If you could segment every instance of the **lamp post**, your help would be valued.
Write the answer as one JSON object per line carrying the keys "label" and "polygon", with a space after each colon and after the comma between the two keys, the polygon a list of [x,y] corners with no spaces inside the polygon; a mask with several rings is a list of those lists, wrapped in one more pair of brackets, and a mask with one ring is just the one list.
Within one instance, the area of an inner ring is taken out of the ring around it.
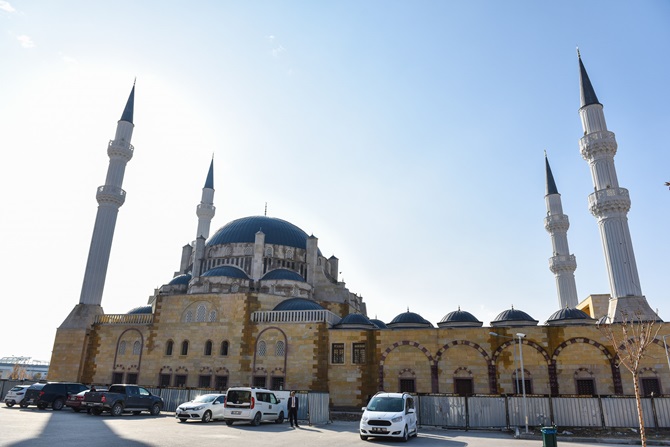
{"label": "lamp post", "polygon": [[670,335],[663,335],[662,337],[664,345],[666,358],[668,362],[669,370],[670,368],[670,357],[668,353],[668,348],[666,340],[666,337],[669,337]]}
{"label": "lamp post", "polygon": [[525,433],[528,434],[528,418],[526,398],[525,375],[523,358],[522,349],[522,344],[521,339],[526,337],[526,334],[520,333],[515,334],[518,338],[520,363],[522,379],[522,395],[524,415],[525,425]]}
{"label": "lamp post", "polygon": [[[514,375],[516,384],[515,393],[516,394],[518,394],[519,386],[519,380],[517,372],[517,357],[516,348],[513,347],[513,354],[514,370],[515,374]],[[490,335],[497,337],[506,338],[513,341],[515,340],[515,338],[501,335],[495,332],[489,332],[489,336]]]}

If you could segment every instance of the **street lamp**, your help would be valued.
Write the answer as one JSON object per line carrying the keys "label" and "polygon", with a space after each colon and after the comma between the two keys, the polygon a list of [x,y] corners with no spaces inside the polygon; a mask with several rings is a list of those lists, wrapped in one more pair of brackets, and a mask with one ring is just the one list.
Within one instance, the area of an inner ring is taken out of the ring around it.
{"label": "street lamp", "polygon": [[668,353],[668,348],[666,340],[666,337],[669,337],[670,335],[663,335],[662,337],[664,345],[666,358],[668,362],[669,370],[670,368],[670,357]]}
{"label": "street lamp", "polygon": [[526,334],[521,333],[517,333],[516,336],[518,337],[519,349],[520,362],[522,379],[522,393],[523,405],[525,424],[525,433],[528,434],[528,418],[526,398],[525,375],[523,358],[522,349],[522,344],[521,339],[526,337]]}
{"label": "street lamp", "polygon": [[[514,375],[516,384],[515,393],[517,393],[518,395],[519,385],[519,380],[517,372],[517,357],[516,348],[513,347],[513,353],[514,371]],[[499,334],[495,332],[489,332],[489,336],[490,335],[497,337],[506,338],[510,340],[515,341],[515,337],[504,336]]]}

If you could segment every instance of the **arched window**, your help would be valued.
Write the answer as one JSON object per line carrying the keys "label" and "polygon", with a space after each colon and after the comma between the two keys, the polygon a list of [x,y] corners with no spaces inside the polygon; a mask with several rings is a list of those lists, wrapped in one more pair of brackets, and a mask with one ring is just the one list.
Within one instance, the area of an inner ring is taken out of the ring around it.
{"label": "arched window", "polygon": [[189,342],[186,340],[182,342],[181,349],[181,355],[185,356],[186,355],[188,354]]}
{"label": "arched window", "polygon": [[213,341],[209,340],[205,343],[205,347],[204,354],[206,356],[211,356],[212,354],[212,342]]}
{"label": "arched window", "polygon": [[265,248],[265,256],[268,257],[272,257],[273,253],[273,248],[269,246]]}
{"label": "arched window", "polygon": [[286,252],[286,258],[289,259],[293,259],[294,253],[292,249],[288,249]]}
{"label": "arched window", "polygon": [[205,305],[201,304],[197,307],[196,316],[196,321],[199,322],[204,322],[205,320],[206,313],[206,309]]}
{"label": "arched window", "polygon": [[223,341],[221,344],[220,355],[225,356],[229,355],[228,354],[229,346],[229,342],[227,341]]}
{"label": "arched window", "polygon": [[166,344],[166,346],[165,355],[170,356],[174,353],[173,352],[174,343],[172,340],[168,340]]}
{"label": "arched window", "polygon": [[190,310],[186,312],[185,318],[185,322],[189,323],[193,321],[193,314],[191,310]]}
{"label": "arched window", "polygon": [[135,341],[133,345],[133,355],[140,355],[141,351],[141,344],[139,341]]}
{"label": "arched window", "polygon": [[278,341],[275,346],[275,355],[279,357],[283,357],[285,353],[285,345],[283,341]]}
{"label": "arched window", "polygon": [[266,353],[267,350],[265,341],[260,341],[258,344],[258,356],[263,357],[267,354]]}
{"label": "arched window", "polygon": [[124,355],[126,350],[126,343],[125,341],[121,341],[119,345],[119,353],[120,355]]}
{"label": "arched window", "polygon": [[209,314],[209,322],[215,322],[217,317],[217,312],[215,310],[211,310]]}

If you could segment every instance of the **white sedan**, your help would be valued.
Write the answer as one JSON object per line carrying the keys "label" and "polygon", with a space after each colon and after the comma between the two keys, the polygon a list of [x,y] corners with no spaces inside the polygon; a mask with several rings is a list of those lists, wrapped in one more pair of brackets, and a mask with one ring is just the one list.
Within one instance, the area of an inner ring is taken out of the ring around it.
{"label": "white sedan", "polygon": [[175,411],[175,416],[180,422],[184,422],[190,419],[198,419],[205,423],[209,422],[216,419],[223,419],[224,415],[224,408],[225,394],[205,394],[198,397],[191,401],[180,404]]}
{"label": "white sedan", "polygon": [[21,402],[25,394],[26,389],[31,385],[17,385],[9,390],[6,395],[4,401],[6,406],[10,407]]}

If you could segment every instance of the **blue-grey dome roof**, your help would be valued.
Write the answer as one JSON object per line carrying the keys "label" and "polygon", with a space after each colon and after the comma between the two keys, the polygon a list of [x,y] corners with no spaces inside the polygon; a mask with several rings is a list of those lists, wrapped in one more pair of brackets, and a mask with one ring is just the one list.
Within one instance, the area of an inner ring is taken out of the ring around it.
{"label": "blue-grey dome roof", "polygon": [[296,272],[286,269],[276,269],[268,272],[260,279],[265,280],[291,280],[296,281],[305,282],[305,279]]}
{"label": "blue-grey dome roof", "polygon": [[387,326],[392,328],[395,327],[433,327],[433,325],[418,314],[408,311],[396,316]]}
{"label": "blue-grey dome roof", "polygon": [[380,329],[386,329],[388,328],[386,324],[382,321],[378,319],[370,319],[371,322]]}
{"label": "blue-grey dome roof", "polygon": [[148,314],[152,313],[152,308],[151,304],[146,306],[142,306],[134,308],[127,312],[127,314]]}
{"label": "blue-grey dome roof", "polygon": [[504,325],[505,322],[516,323],[520,323],[525,322],[535,324],[539,322],[531,317],[531,316],[520,310],[516,309],[512,308],[504,311],[499,314],[491,323],[492,325],[496,326]]}
{"label": "blue-grey dome roof", "polygon": [[371,329],[376,329],[377,327],[365,316],[361,314],[357,313],[351,313],[346,316],[340,320],[340,322],[333,326],[335,327],[354,326],[360,327],[362,326]]}
{"label": "blue-grey dome roof", "polygon": [[564,308],[559,310],[554,313],[548,318],[547,322],[563,320],[573,320],[577,319],[584,320],[593,320],[590,316],[581,310],[574,308]]}
{"label": "blue-grey dome roof", "polygon": [[220,266],[209,270],[203,273],[202,276],[214,277],[215,276],[222,276],[236,278],[245,279],[249,279],[246,273],[240,269],[232,266]]}
{"label": "blue-grey dome roof", "polygon": [[175,277],[167,284],[169,285],[188,285],[188,284],[192,278],[191,274],[186,273],[188,274],[182,274]]}
{"label": "blue-grey dome roof", "polygon": [[469,312],[460,310],[460,306],[459,309],[451,312],[444,316],[440,322],[438,323],[438,327],[478,327],[483,325],[482,321],[477,320],[477,318]]}
{"label": "blue-grey dome roof", "polygon": [[308,299],[302,298],[290,298],[279,303],[273,310],[276,311],[284,311],[307,310],[325,310],[319,303]]}
{"label": "blue-grey dome roof", "polygon": [[262,231],[265,235],[265,244],[271,244],[289,246],[297,248],[306,249],[306,242],[308,235],[302,230],[296,226],[286,221],[280,219],[263,216],[252,216],[235,220],[220,228],[206,243],[207,246],[213,246],[222,244],[237,243],[254,243],[257,232]]}

